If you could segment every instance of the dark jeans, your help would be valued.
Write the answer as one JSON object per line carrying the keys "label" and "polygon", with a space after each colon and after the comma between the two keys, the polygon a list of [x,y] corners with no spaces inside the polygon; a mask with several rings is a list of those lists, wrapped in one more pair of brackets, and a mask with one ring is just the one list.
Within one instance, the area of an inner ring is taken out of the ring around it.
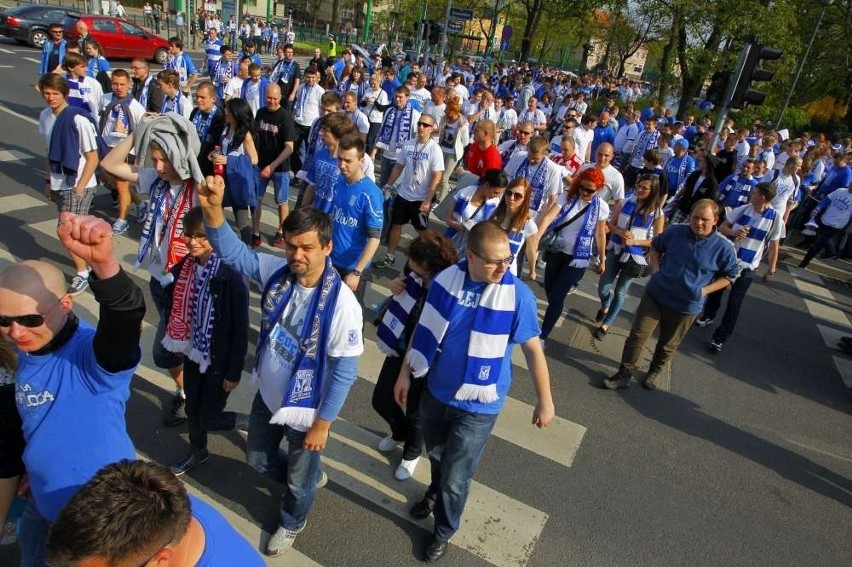
{"label": "dark jeans", "polygon": [[[754,279],[754,271],[750,269],[743,269],[740,274],[730,287],[730,291],[721,325],[714,331],[713,338],[723,344],[734,331],[739,315],[742,303]],[[703,316],[714,320],[720,306],[726,289],[721,289],[708,296],[704,307]]]}
{"label": "dark jeans", "polygon": [[297,136],[293,151],[290,157],[291,171],[297,173],[302,169],[303,165],[301,150],[304,144],[307,152],[307,143],[310,131],[310,126],[304,126],[300,124],[295,124]]}
{"label": "dark jeans", "polygon": [[563,253],[549,251],[545,253],[546,263],[544,279],[544,287],[548,301],[548,305],[543,318],[541,338],[546,339],[558,320],[562,316],[565,300],[570,289],[581,281],[586,268],[575,267],[569,266],[574,257]]}
{"label": "dark jeans", "polygon": [[434,502],[434,537],[447,542],[459,528],[474,473],[499,414],[485,414],[468,412],[440,403],[426,388],[422,395],[420,411],[426,447],[431,467],[432,482],[427,490],[426,497]]}
{"label": "dark jeans", "polygon": [[[258,391],[253,401],[251,410],[247,443],[247,461],[250,466],[259,472],[272,475],[286,482],[281,498],[280,523],[285,529],[298,532],[304,527],[316,496],[316,484],[320,476],[320,453],[309,451],[302,447],[306,433],[298,431],[290,427],[268,423],[272,416]],[[285,461],[279,451],[279,446],[286,436],[288,447]]]}
{"label": "dark jeans", "polygon": [[413,460],[421,455],[424,442],[420,416],[420,404],[426,378],[416,379],[412,378],[405,411],[398,405],[394,399],[393,391],[403,360],[401,356],[386,357],[376,383],[372,397],[372,405],[376,412],[390,425],[393,439],[397,441],[405,441],[403,449],[403,460]]}
{"label": "dark jeans", "polygon": [[21,567],[44,567],[46,563],[46,556],[45,547],[49,529],[51,524],[36,508],[34,500],[31,496],[27,501],[20,522],[20,529],[18,542],[21,553]]}
{"label": "dark jeans", "polygon": [[370,154],[374,148],[376,139],[381,128],[382,122],[369,122],[369,129],[366,137],[365,152],[368,154]]}
{"label": "dark jeans", "polygon": [[200,371],[199,365],[187,358],[184,364],[184,387],[186,398],[185,410],[187,415],[187,422],[190,444],[193,450],[202,450],[207,448],[207,431],[233,431],[236,424],[237,414],[233,412],[224,412],[229,394],[223,390],[223,379],[214,377]]}
{"label": "dark jeans", "polygon": [[[354,293],[359,304],[364,305],[367,283],[372,280],[371,270],[367,267],[362,273],[357,287]],[[341,278],[344,279],[354,270],[334,265],[334,267],[338,272]]]}
{"label": "dark jeans", "polygon": [[815,242],[808,250],[805,256],[799,265],[802,268],[806,267],[815,256],[825,247],[827,257],[836,255],[835,251],[834,238],[845,230],[842,228],[836,228],[823,225],[818,228]]}

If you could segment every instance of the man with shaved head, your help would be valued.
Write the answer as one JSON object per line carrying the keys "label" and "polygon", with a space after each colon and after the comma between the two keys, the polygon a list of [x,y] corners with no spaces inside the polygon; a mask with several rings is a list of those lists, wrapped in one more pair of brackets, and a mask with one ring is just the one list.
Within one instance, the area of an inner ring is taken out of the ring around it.
{"label": "man with shaved head", "polygon": [[136,458],[134,448],[126,430],[125,406],[129,393],[129,383],[141,354],[139,343],[145,308],[142,292],[121,268],[113,252],[111,227],[105,220],[62,212],[57,233],[67,250],[91,266],[90,286],[100,307],[97,329],[73,314],[73,298],[66,290],[63,274],[54,266],[40,261],[24,261],[8,267],[0,275],[0,332],[8,337],[20,353],[17,372],[16,401],[21,418],[26,447],[23,458],[28,477],[18,490],[30,492],[21,521],[20,544],[22,565],[44,565],[45,543],[50,524],[68,501],[101,467],[120,460]]}

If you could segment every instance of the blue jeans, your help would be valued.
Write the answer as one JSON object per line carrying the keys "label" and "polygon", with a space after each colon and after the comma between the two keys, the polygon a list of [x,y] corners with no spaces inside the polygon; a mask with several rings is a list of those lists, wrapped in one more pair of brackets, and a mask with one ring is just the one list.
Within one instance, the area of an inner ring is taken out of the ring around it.
{"label": "blue jeans", "polygon": [[486,443],[496,422],[498,414],[483,414],[464,411],[442,403],[430,393],[427,386],[422,394],[420,412],[425,443],[431,466],[432,480],[425,497],[434,502],[434,538],[447,542],[459,528],[474,472],[481,458]]}
{"label": "blue jeans", "polygon": [[[269,423],[272,415],[258,391],[253,401],[249,421],[249,427],[247,443],[247,461],[250,466],[259,472],[272,475],[285,482],[285,487],[281,499],[280,522],[285,529],[297,532],[304,528],[307,518],[316,496],[316,484],[320,475],[320,453],[309,451],[302,447],[306,433],[284,426]],[[279,452],[279,447],[285,436],[288,443],[286,458]]]}
{"label": "blue jeans", "polygon": [[34,500],[31,495],[26,504],[20,522],[20,536],[18,541],[21,552],[21,567],[44,567],[46,563],[46,555],[45,548],[50,522],[39,513],[35,505]]}
{"label": "blue jeans", "polygon": [[561,316],[563,311],[565,299],[570,289],[581,281],[586,268],[575,267],[569,266],[574,257],[563,253],[547,251],[545,255],[546,261],[544,280],[544,286],[548,302],[547,308],[543,317],[541,338],[546,339]]}
{"label": "blue jeans", "polygon": [[154,362],[157,367],[163,369],[170,369],[182,366],[183,362],[183,356],[169,351],[162,345],[162,341],[165,336],[168,322],[166,315],[165,293],[163,287],[158,280],[152,277],[149,282],[149,287],[152,298],[159,315],[159,319],[152,348],[152,353]]}
{"label": "blue jeans", "polygon": [[607,310],[607,314],[601,324],[610,326],[616,319],[624,303],[625,298],[634,279],[627,276],[621,269],[620,254],[607,254],[604,272],[599,279],[598,292],[601,303],[603,309]]}
{"label": "blue jeans", "polygon": [[287,204],[289,198],[290,180],[289,173],[274,171],[269,179],[263,179],[258,170],[257,177],[258,206],[261,206],[263,197],[270,181],[272,182],[273,186],[276,205]]}
{"label": "blue jeans", "polygon": [[[738,277],[731,286],[722,322],[720,326],[714,331],[713,338],[723,344],[734,331],[739,315],[742,303],[754,278],[754,271],[750,269],[743,269]],[[725,288],[709,295],[704,306],[703,316],[714,319],[721,305],[722,298],[725,292]]]}
{"label": "blue jeans", "polygon": [[389,159],[385,157],[383,153],[380,159],[381,168],[380,177],[378,184],[379,188],[383,190],[389,179],[391,172],[397,163],[396,159]]}

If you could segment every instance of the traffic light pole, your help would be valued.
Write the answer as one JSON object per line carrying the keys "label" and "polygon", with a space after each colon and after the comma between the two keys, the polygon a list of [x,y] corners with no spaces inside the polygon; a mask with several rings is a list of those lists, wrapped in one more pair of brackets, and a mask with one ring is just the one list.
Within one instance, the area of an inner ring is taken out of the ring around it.
{"label": "traffic light pole", "polygon": [[739,83],[742,79],[743,70],[753,44],[749,41],[742,49],[737,67],[732,79],[730,82],[717,118],[717,122],[715,127],[713,136],[707,149],[707,156],[712,155],[712,150],[715,148],[728,115],[730,103]]}

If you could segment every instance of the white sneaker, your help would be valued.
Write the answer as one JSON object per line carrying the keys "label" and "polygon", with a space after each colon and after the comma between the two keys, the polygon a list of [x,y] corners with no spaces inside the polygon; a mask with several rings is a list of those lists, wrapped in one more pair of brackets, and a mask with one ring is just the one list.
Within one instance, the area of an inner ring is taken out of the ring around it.
{"label": "white sneaker", "polygon": [[391,452],[401,443],[394,440],[392,434],[389,435],[380,440],[377,447],[380,452]]}
{"label": "white sneaker", "polygon": [[413,475],[413,473],[421,457],[417,457],[412,460],[401,460],[400,464],[395,471],[394,476],[397,480],[402,481],[409,480]]}
{"label": "white sneaker", "polygon": [[279,526],[268,542],[265,553],[269,556],[277,556],[287,551],[292,547],[298,532],[288,530],[281,526]]}

